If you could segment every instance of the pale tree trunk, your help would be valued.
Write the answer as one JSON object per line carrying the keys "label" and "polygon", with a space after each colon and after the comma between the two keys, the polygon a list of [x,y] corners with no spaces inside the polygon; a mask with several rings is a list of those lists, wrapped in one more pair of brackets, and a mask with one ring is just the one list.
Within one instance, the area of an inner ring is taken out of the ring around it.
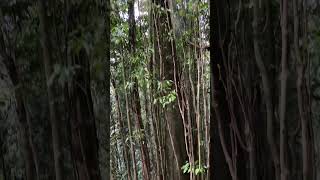
{"label": "pale tree trunk", "polygon": [[124,162],[126,163],[127,173],[128,174],[127,176],[128,180],[131,180],[132,178],[131,172],[130,161],[129,152],[127,146],[125,142],[125,139],[126,135],[123,123],[123,117],[121,109],[119,96],[117,92],[116,85],[115,81],[112,78],[112,82],[115,92],[116,107],[118,114],[118,121],[120,130],[121,142],[123,145],[123,150]]}
{"label": "pale tree trunk", "polygon": [[133,180],[138,180],[137,170],[136,159],[134,146],[133,137],[132,123],[131,120],[130,111],[129,100],[126,88],[126,86],[125,82],[127,82],[126,77],[125,69],[124,60],[122,61],[123,65],[123,73],[124,85],[123,83],[125,98],[126,116],[129,133],[129,137],[130,149],[131,158],[133,170]]}

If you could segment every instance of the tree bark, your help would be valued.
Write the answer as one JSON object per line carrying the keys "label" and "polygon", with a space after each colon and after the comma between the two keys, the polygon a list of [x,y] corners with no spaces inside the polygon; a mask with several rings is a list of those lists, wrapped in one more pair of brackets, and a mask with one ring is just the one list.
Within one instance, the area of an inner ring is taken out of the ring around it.
{"label": "tree bark", "polygon": [[98,156],[98,141],[97,137],[96,130],[95,120],[93,112],[93,104],[91,95],[90,84],[89,60],[84,50],[81,50],[80,54],[74,56],[74,62],[75,62],[74,66],[80,66],[79,71],[76,72],[75,79],[73,80],[71,92],[70,91],[71,97],[71,125],[72,145],[72,149],[75,160],[76,166],[79,176],[79,180],[89,180],[100,179],[100,172]]}
{"label": "tree bark", "polygon": [[[91,92],[90,62],[92,61],[90,53],[82,46],[78,52],[72,51],[68,54],[69,58],[70,67],[77,67],[72,78],[69,89],[70,105],[69,109],[70,111],[71,133],[71,140],[72,138],[71,146],[73,157],[74,158],[76,171],[78,172],[79,180],[92,180],[101,179],[99,163],[99,143],[97,135],[97,131],[93,106],[93,102]],[[70,33],[80,26],[87,28],[91,22],[91,18],[96,18],[96,14],[98,11],[96,2],[82,1],[82,2],[74,6],[69,9],[68,20],[68,33]],[[83,35],[81,31],[72,38],[79,38]],[[78,11],[80,7],[84,9],[86,13]]]}
{"label": "tree bark", "polygon": [[6,166],[5,161],[4,155],[5,157],[4,148],[4,142],[3,137],[1,132],[0,134],[0,152],[1,156],[0,154],[1,158],[0,156],[1,160],[1,164],[2,176],[4,179],[5,180],[9,179],[8,178]]}
{"label": "tree bark", "polygon": [[[14,95],[16,103],[16,109],[20,130],[20,134],[22,146],[22,153],[23,153],[26,172],[26,176],[27,180],[34,180],[38,178],[36,174],[36,165],[34,155],[35,155],[32,149],[32,135],[30,130],[31,128],[28,122],[26,109],[24,99],[22,92],[22,85],[20,81],[20,76],[17,69],[15,62],[14,51],[11,56],[6,51],[5,38],[3,33],[1,33],[0,46],[0,50],[2,58],[9,75],[11,81],[13,86]],[[2,23],[3,17],[2,12],[0,12],[0,20]],[[3,32],[2,27],[1,28],[1,32]]]}
{"label": "tree bark", "polygon": [[294,50],[296,59],[297,67],[296,66],[297,76],[296,85],[297,93],[298,105],[301,128],[302,160],[302,174],[303,180],[313,180],[313,171],[312,146],[312,142],[310,124],[310,117],[308,114],[308,106],[306,98],[307,98],[306,93],[304,93],[306,89],[306,84],[307,80],[305,78],[305,73],[306,59],[301,56],[299,44],[299,27],[298,0],[293,0],[294,22]]}
{"label": "tree bark", "polygon": [[[168,10],[170,6],[168,1],[164,0],[153,0],[154,4],[161,7],[154,13],[159,13],[154,15],[154,22],[153,26],[155,27],[154,36],[155,38],[154,43],[154,47],[156,66],[160,70],[159,77],[160,81],[167,80],[173,82],[171,89],[176,91],[175,92],[178,99],[180,95],[179,91],[180,87],[178,69],[178,63],[176,53],[176,47],[172,28],[171,15]],[[169,160],[168,169],[168,173],[166,173],[177,177],[172,177],[170,178],[183,179],[188,179],[188,176],[182,172],[181,168],[187,159],[187,155],[185,147],[185,142],[183,130],[183,123],[182,118],[179,112],[177,100],[169,104],[164,110],[165,116],[165,120],[167,124],[167,130],[169,137],[166,138],[166,145],[171,146],[168,152],[169,157],[175,158],[175,166],[170,158]],[[165,10],[161,12],[160,8]]]}
{"label": "tree bark", "polygon": [[[209,179],[212,180],[220,179],[223,180],[231,180],[232,178],[224,153],[223,145],[221,139],[222,136],[227,137],[228,133],[224,133],[229,130],[228,125],[230,122],[228,115],[229,114],[226,99],[226,94],[225,90],[223,86],[223,81],[225,77],[224,63],[223,57],[225,52],[227,54],[225,47],[227,47],[228,42],[229,38],[229,33],[227,27],[226,17],[225,15],[227,8],[226,2],[222,1],[210,0],[210,59],[211,79],[210,84],[211,88],[210,113],[210,139],[209,152],[210,150],[209,159]],[[227,39],[223,42],[221,40],[225,38]]]}
{"label": "tree bark", "polygon": [[39,0],[40,22],[40,31],[42,39],[41,38],[41,43],[43,54],[43,63],[45,71],[46,80],[47,86],[47,92],[49,104],[49,115],[51,126],[52,138],[54,158],[55,176],[55,180],[64,180],[63,168],[62,153],[60,124],[60,120],[57,116],[58,114],[56,106],[56,99],[55,88],[53,83],[49,83],[50,78],[53,71],[53,55],[51,51],[52,42],[49,29],[51,28],[49,21],[47,17],[47,12],[46,1],[42,0]]}
{"label": "tree bark", "polygon": [[287,138],[286,117],[286,107],[287,85],[287,80],[288,72],[287,67],[288,45],[287,38],[288,28],[288,24],[287,20],[288,16],[288,0],[282,0],[281,3],[282,3],[280,13],[281,11],[281,37],[282,41],[281,56],[281,62],[280,87],[279,106],[279,110],[280,132],[280,163],[281,177],[280,175],[281,180],[288,180],[289,170],[287,166],[287,162],[286,158],[287,154]]}
{"label": "tree bark", "polygon": [[268,72],[262,57],[259,45],[258,34],[259,30],[258,29],[258,23],[259,17],[258,15],[259,9],[258,1],[256,1],[255,3],[254,1],[253,14],[253,31],[254,35],[253,39],[255,58],[256,63],[258,67],[259,71],[261,75],[263,92],[267,115],[267,139],[269,146],[274,166],[275,170],[275,173],[276,177],[280,177],[278,173],[279,172],[279,155],[276,144],[275,144],[274,140],[273,113],[273,109],[272,98],[271,87]]}

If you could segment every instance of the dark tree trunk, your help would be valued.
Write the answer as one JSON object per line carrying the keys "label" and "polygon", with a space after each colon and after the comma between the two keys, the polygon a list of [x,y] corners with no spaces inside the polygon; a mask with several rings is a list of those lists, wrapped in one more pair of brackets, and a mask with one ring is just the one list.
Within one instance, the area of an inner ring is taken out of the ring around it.
{"label": "dark tree trunk", "polygon": [[4,150],[4,144],[2,134],[0,134],[0,152],[1,156],[0,154],[1,158],[0,156],[1,160],[1,165],[2,175],[4,179],[5,180],[9,179],[8,178],[6,166],[5,161],[4,155],[5,157]]}
{"label": "dark tree trunk", "polygon": [[6,62],[6,66],[9,71],[9,75],[13,84],[15,88],[15,93],[16,109],[18,117],[20,130],[21,136],[20,134],[22,146],[22,151],[25,161],[26,176],[27,180],[32,180],[36,179],[36,172],[35,168],[34,155],[32,151],[31,136],[28,125],[27,120],[27,116],[24,101],[19,88],[16,88],[21,84],[17,83],[19,82],[18,77],[15,66],[12,59],[7,63]]}
{"label": "dark tree trunk", "polygon": [[71,105],[70,109],[71,113],[71,125],[72,147],[72,152],[74,157],[77,173],[79,176],[79,180],[92,180],[101,179],[100,174],[98,156],[98,141],[96,131],[95,120],[93,112],[93,104],[91,95],[90,84],[90,68],[89,60],[84,50],[81,50],[80,54],[74,56],[74,62],[73,66],[78,66],[79,68],[74,77],[70,94]]}
{"label": "dark tree trunk", "polygon": [[[79,180],[96,180],[101,179],[99,164],[99,154],[98,150],[99,142],[98,142],[92,98],[91,93],[90,60],[91,62],[90,56],[83,46],[79,52],[75,52],[71,51],[70,55],[70,62],[71,67],[77,67],[73,76],[69,89],[70,107],[69,106],[70,111],[71,137],[72,141],[71,146],[73,156],[75,164],[75,170]],[[95,2],[90,2],[84,1],[79,4],[79,7],[73,7],[70,10],[68,15],[69,19],[68,29],[69,33],[81,25],[84,27],[88,26],[90,22],[90,18],[94,18],[93,14],[97,11]],[[85,9],[87,13],[79,12],[79,8],[80,6]],[[79,32],[74,38],[80,37],[82,32]]]}
{"label": "dark tree trunk", "polygon": [[[228,109],[226,101],[226,95],[225,90],[223,86],[224,73],[225,73],[223,62],[223,53],[227,54],[226,49],[228,42],[229,31],[226,28],[225,10],[227,10],[227,5],[225,1],[218,1],[210,0],[210,49],[211,59],[210,63],[211,69],[211,105],[210,109],[211,114],[210,129],[210,142],[209,149],[210,153],[209,158],[209,179],[214,180],[218,179],[221,180],[231,180],[232,178],[230,174],[226,160],[223,151],[220,138],[218,124],[218,118],[220,118],[221,127],[224,131],[224,137],[227,137],[229,128],[228,125],[229,124]],[[223,45],[220,44],[225,35],[226,36],[226,40]],[[224,47],[225,52],[224,53],[222,47]],[[220,117],[216,117],[220,115]]]}
{"label": "dark tree trunk", "polygon": [[[36,165],[35,161],[34,154],[32,151],[32,135],[30,134],[30,130],[31,128],[27,121],[27,116],[25,104],[24,99],[22,93],[20,78],[15,64],[14,59],[15,57],[10,56],[6,51],[6,47],[4,39],[4,34],[1,34],[0,45],[1,58],[2,58],[9,75],[11,81],[13,86],[14,95],[16,103],[16,111],[17,113],[20,130],[21,136],[20,134],[21,140],[22,148],[21,148],[24,158],[26,172],[26,176],[27,180],[34,180],[37,178],[36,175]],[[15,53],[11,53],[9,54],[13,54]]]}
{"label": "dark tree trunk", "polygon": [[51,126],[52,139],[53,147],[55,174],[55,180],[64,180],[63,167],[63,159],[61,140],[61,132],[60,117],[59,119],[60,114],[57,110],[57,95],[55,83],[49,83],[49,81],[53,72],[53,59],[52,46],[53,48],[50,30],[51,27],[49,23],[47,12],[46,1],[44,0],[38,0],[39,5],[40,27],[40,32],[42,37],[41,42],[43,54],[43,63],[44,67],[47,86],[47,91],[49,107],[49,115]]}

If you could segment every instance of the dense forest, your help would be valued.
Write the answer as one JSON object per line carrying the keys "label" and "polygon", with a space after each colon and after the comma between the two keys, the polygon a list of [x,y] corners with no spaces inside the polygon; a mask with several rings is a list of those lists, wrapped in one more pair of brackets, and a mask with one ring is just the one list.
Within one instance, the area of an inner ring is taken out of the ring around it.
{"label": "dense forest", "polygon": [[314,0],[119,0],[0,0],[0,180],[122,180],[271,180],[320,180],[320,1]]}

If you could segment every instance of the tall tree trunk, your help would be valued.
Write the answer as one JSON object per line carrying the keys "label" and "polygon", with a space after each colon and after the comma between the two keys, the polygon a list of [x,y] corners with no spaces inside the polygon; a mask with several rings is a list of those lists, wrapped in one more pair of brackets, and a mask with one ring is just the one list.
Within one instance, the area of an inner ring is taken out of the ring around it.
{"label": "tall tree trunk", "polygon": [[[15,88],[15,94],[16,106],[16,110],[18,115],[20,131],[20,136],[22,140],[22,146],[23,144],[22,152],[25,159],[26,176],[27,180],[33,180],[37,179],[36,172],[36,164],[34,160],[34,154],[32,150],[32,143],[31,138],[32,138],[30,133],[27,121],[27,116],[24,101],[22,98],[22,96],[19,91],[20,91],[19,88]],[[17,83],[13,81],[14,87],[18,87],[19,84],[15,84]]]}
{"label": "tall tree trunk", "polygon": [[145,180],[149,180],[150,178],[151,167],[150,166],[149,151],[147,145],[146,134],[142,120],[141,109],[139,94],[136,82],[133,90],[134,108],[134,112],[136,116],[136,127],[140,132],[142,135],[140,138],[140,149],[142,160],[142,168],[143,176]]}
{"label": "tall tree trunk", "polygon": [[[225,76],[224,65],[224,53],[227,54],[226,49],[229,41],[229,33],[227,28],[225,12],[227,9],[227,5],[225,1],[220,1],[210,0],[210,52],[211,79],[210,83],[211,87],[210,113],[211,112],[210,119],[210,142],[209,149],[210,153],[209,158],[209,179],[212,180],[220,179],[223,180],[231,180],[232,178],[231,174],[229,170],[224,151],[229,150],[224,148],[226,142],[222,142],[221,140],[228,141],[229,140],[221,139],[222,136],[227,137],[228,133],[225,133],[229,130],[228,126],[229,122],[228,111],[228,107],[226,101],[226,94],[225,90],[223,86],[223,81]],[[224,37],[226,40],[221,44]]]}
{"label": "tall tree trunk", "polygon": [[[151,171],[150,166],[149,151],[147,146],[147,142],[145,136],[146,134],[144,130],[144,127],[142,119],[141,111],[141,107],[139,93],[138,84],[138,80],[135,76],[134,80],[134,84],[132,93],[133,103],[133,112],[135,113],[135,117],[136,121],[135,122],[137,130],[139,130],[142,135],[142,136],[139,140],[140,145],[140,149],[142,160],[142,170],[143,176],[145,180],[149,180],[150,178],[150,173]],[[136,27],[134,9],[134,5],[135,1],[133,0],[129,0],[128,3],[129,25],[129,35],[130,51],[132,55],[133,57],[136,51]]]}
{"label": "tall tree trunk", "polygon": [[118,120],[120,131],[121,138],[121,142],[123,145],[123,151],[124,161],[126,164],[127,172],[127,176],[128,180],[132,180],[131,169],[130,165],[130,161],[129,152],[127,146],[125,142],[125,139],[126,135],[123,123],[123,118],[121,109],[119,96],[117,92],[115,80],[112,80],[112,83],[115,91],[115,95],[116,107],[118,114]]}
{"label": "tall tree trunk", "polygon": [[16,108],[18,119],[20,130],[20,134],[22,145],[22,151],[24,158],[26,172],[26,176],[27,180],[31,180],[36,179],[36,171],[34,159],[34,155],[32,151],[31,136],[28,125],[27,120],[27,115],[25,105],[22,94],[21,93],[21,89],[19,81],[19,77],[17,73],[15,65],[12,58],[11,57],[7,57],[6,61],[5,59],[5,63],[7,70],[8,70],[11,81],[14,87],[16,106]]}
{"label": "tall tree trunk", "polygon": [[286,158],[287,154],[287,138],[286,117],[286,108],[287,84],[287,80],[288,72],[287,67],[288,45],[287,35],[288,33],[288,24],[287,20],[288,16],[288,0],[282,0],[281,3],[282,3],[280,13],[281,11],[281,37],[282,41],[281,58],[281,67],[280,82],[281,82],[280,86],[279,107],[280,132],[280,163],[281,177],[280,175],[281,180],[288,180],[289,170],[287,166],[287,162]]}
{"label": "tall tree trunk", "polygon": [[[83,46],[78,52],[70,51],[70,63],[71,67],[78,67],[73,76],[69,90],[70,104],[70,112],[72,148],[72,153],[74,158],[76,169],[78,172],[79,180],[90,180],[101,179],[99,163],[99,145],[92,99],[91,90],[90,63],[92,60],[90,55]],[[93,15],[98,11],[96,2],[91,2],[83,1],[69,10],[68,29],[69,33],[73,31],[80,26],[84,27],[88,27],[89,23],[91,23],[91,18],[97,18]],[[85,9],[86,13],[78,11],[80,7]],[[82,31],[73,38],[80,38]]]}
{"label": "tall tree trunk", "polygon": [[[22,92],[22,87],[20,80],[20,76],[17,70],[15,62],[15,55],[14,57],[15,52],[7,53],[6,51],[5,38],[3,33],[1,33],[0,46],[1,57],[4,63],[9,75],[11,81],[13,86],[14,95],[16,103],[16,109],[20,130],[20,134],[22,145],[22,153],[23,153],[26,172],[26,176],[27,180],[32,180],[37,178],[36,173],[36,164],[34,160],[34,154],[32,151],[32,136],[30,130],[31,128],[28,123],[27,114],[24,99]],[[0,12],[0,21],[2,26],[3,16],[2,12]],[[5,32],[4,31],[1,26],[1,32]],[[11,56],[8,54],[12,54]]]}
{"label": "tall tree trunk", "polygon": [[123,67],[123,73],[124,85],[125,101],[126,112],[126,116],[128,127],[129,133],[130,151],[132,163],[133,169],[133,180],[138,180],[137,168],[136,161],[135,151],[133,139],[133,134],[131,118],[130,113],[129,100],[126,88],[126,86],[125,82],[127,82],[126,78],[125,65],[124,60],[122,61]]}
{"label": "tall tree trunk", "polygon": [[75,64],[73,65],[80,67],[75,76],[70,94],[71,94],[71,125],[72,145],[72,149],[75,160],[76,166],[79,176],[79,180],[89,180],[100,179],[100,172],[98,156],[98,141],[96,131],[95,120],[93,112],[93,104],[91,94],[90,83],[89,60],[84,50],[81,50],[80,54],[74,56],[74,60]]}
{"label": "tall tree trunk", "polygon": [[49,30],[51,27],[49,23],[50,22],[47,17],[47,11],[46,2],[48,1],[43,0],[39,0],[40,22],[41,43],[43,54],[43,63],[45,72],[47,87],[47,92],[49,104],[49,115],[51,126],[52,138],[54,158],[55,176],[56,180],[64,180],[62,155],[61,136],[60,138],[61,133],[60,128],[60,118],[57,117],[58,113],[56,106],[56,97],[54,83],[49,83],[49,81],[53,72],[53,55],[51,51],[52,43],[50,32]]}
{"label": "tall tree trunk", "polygon": [[272,98],[271,87],[269,78],[268,71],[263,60],[260,49],[258,37],[259,35],[259,29],[258,31],[259,23],[258,25],[259,19],[259,14],[258,16],[259,8],[258,1],[254,1],[253,14],[253,31],[254,35],[253,40],[255,57],[256,63],[260,72],[261,75],[263,92],[267,115],[267,140],[269,145],[272,158],[275,170],[275,173],[276,177],[279,177],[279,154],[274,139],[273,115],[273,109]]}
{"label": "tall tree trunk", "polygon": [[[297,74],[296,86],[297,92],[298,105],[301,127],[301,132],[302,154],[302,165],[303,169],[302,170],[303,180],[313,180],[313,169],[312,146],[312,141],[311,134],[312,130],[310,128],[310,124],[311,120],[308,112],[309,112],[308,108],[309,104],[305,104],[309,101],[305,98],[307,98],[306,89],[306,84],[307,80],[305,78],[305,68],[307,63],[305,57],[301,56],[299,42],[299,23],[298,4],[299,6],[298,0],[293,0],[294,23],[294,50],[296,59],[297,67],[296,66]],[[305,50],[304,47],[301,49]]]}
{"label": "tall tree trunk", "polygon": [[[161,6],[156,13],[160,14],[154,14],[154,22],[153,26],[155,27],[154,36],[155,37],[154,44],[155,50],[154,48],[155,55],[156,67],[160,69],[159,77],[160,81],[166,80],[173,82],[171,87],[175,92],[178,99],[180,96],[180,85],[178,69],[178,64],[176,52],[176,47],[174,38],[173,33],[171,18],[171,14],[169,8],[169,2],[165,0],[153,0],[153,3],[157,6]],[[169,159],[169,164],[168,170],[170,175],[176,176],[176,179],[188,179],[187,175],[182,173],[181,168],[187,159],[187,155],[185,147],[185,141],[184,137],[183,128],[184,128],[182,118],[179,112],[177,100],[166,106],[164,110],[167,127],[167,131],[169,136],[166,140],[166,146],[171,147],[168,152],[170,157],[174,158],[176,162],[173,165],[172,159]],[[161,13],[159,9],[164,9]]]}

